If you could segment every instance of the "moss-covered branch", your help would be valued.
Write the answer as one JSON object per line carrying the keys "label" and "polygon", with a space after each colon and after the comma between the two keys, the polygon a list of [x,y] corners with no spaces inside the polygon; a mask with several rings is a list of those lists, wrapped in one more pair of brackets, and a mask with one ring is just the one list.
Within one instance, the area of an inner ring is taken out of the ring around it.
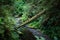
{"label": "moss-covered branch", "polygon": [[47,10],[45,9],[43,10],[31,18],[21,24],[17,29],[27,24],[37,18],[41,16],[39,15],[41,15]]}

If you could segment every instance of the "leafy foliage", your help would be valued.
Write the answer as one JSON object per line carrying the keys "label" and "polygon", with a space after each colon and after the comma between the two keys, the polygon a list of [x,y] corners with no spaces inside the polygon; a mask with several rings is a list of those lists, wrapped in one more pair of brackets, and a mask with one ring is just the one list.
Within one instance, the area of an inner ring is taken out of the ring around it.
{"label": "leafy foliage", "polygon": [[[31,28],[35,28],[41,30],[43,33],[44,34],[48,35],[52,40],[59,40],[60,38],[60,7],[59,3],[60,5],[60,0],[0,0],[0,32],[1,40],[9,40],[7,39],[12,40],[19,40],[19,33],[18,35],[14,28],[19,27],[14,25],[18,24],[16,22],[16,20],[17,22],[16,17],[19,17],[22,23],[23,23],[27,20],[31,18],[37,14],[44,9],[47,9],[45,13],[44,11],[44,14],[43,14],[39,17],[33,21],[29,22],[31,23],[26,24],[27,26]],[[38,38],[37,36],[37,40],[41,40]],[[43,39],[44,38],[40,39],[43,40]],[[21,27],[20,29],[22,30]],[[21,23],[20,22],[20,24],[21,24]],[[6,37],[5,38],[5,36],[6,36]],[[7,38],[7,36],[8,36],[8,37]]]}

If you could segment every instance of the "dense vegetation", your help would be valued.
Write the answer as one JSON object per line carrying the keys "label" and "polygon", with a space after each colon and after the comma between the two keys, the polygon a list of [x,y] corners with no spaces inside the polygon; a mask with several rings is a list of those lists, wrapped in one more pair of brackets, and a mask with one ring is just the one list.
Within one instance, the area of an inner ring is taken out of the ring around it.
{"label": "dense vegetation", "polygon": [[[29,34],[28,32],[30,31],[25,31],[30,28],[31,28],[35,30],[38,30],[40,33],[40,30],[42,34],[46,35],[52,40],[59,40],[60,38],[60,0],[0,0],[0,40],[21,40],[23,39],[21,38],[26,38],[22,40],[29,40],[28,39],[28,38],[24,36],[30,35],[32,33]],[[41,39],[38,38],[40,37],[33,35],[29,37],[34,39],[33,40],[35,40],[36,37],[36,40],[41,40],[45,40],[42,36]],[[33,39],[29,39],[31,40]]]}

